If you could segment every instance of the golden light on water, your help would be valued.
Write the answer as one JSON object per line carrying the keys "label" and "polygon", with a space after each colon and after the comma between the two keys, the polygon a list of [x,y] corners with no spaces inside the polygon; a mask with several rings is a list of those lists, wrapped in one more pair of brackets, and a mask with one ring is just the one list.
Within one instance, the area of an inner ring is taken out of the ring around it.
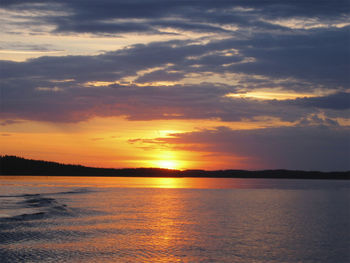
{"label": "golden light on water", "polygon": [[152,183],[154,187],[159,188],[183,188],[185,184],[184,183],[184,182],[178,180],[176,180],[180,178],[151,178],[153,179]]}

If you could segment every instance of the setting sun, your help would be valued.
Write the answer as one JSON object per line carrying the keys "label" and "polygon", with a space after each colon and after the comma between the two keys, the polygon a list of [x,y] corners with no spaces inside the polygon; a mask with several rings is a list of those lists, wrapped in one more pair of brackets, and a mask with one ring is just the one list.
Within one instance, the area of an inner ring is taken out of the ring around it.
{"label": "setting sun", "polygon": [[157,166],[160,168],[171,169],[178,169],[179,167],[178,168],[178,163],[176,161],[170,160],[161,160],[157,162]]}

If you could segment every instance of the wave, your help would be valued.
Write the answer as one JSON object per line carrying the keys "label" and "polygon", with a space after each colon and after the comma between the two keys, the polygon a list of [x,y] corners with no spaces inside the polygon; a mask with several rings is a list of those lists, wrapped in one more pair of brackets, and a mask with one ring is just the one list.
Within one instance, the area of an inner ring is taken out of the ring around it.
{"label": "wave", "polygon": [[0,201],[1,199],[2,198],[19,197],[21,198],[24,197],[43,196],[61,195],[70,194],[81,194],[94,192],[96,191],[86,188],[80,188],[73,190],[69,191],[55,192],[42,194],[36,193],[38,194],[30,194],[12,195],[0,195]]}
{"label": "wave", "polygon": [[84,193],[87,191],[83,190],[84,191],[77,191],[63,192],[47,194],[29,194],[6,196],[0,196],[0,222],[26,220],[32,220],[52,217],[53,216],[68,216],[72,214],[72,210],[67,207],[67,205],[62,203],[55,198],[49,197],[47,195],[56,195],[78,193]]}

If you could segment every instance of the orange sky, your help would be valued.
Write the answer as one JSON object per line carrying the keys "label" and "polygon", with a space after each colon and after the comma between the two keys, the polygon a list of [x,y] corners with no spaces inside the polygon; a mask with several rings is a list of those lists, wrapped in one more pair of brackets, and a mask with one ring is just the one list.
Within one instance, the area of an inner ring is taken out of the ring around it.
{"label": "orange sky", "polygon": [[127,4],[122,1],[34,1],[24,3],[20,1],[5,1],[0,8],[3,29],[0,33],[0,154],[100,167],[157,167],[177,169],[268,169],[349,170],[350,142],[349,36],[350,18],[346,7],[324,3],[310,4],[285,2],[282,6],[278,2],[238,1],[170,1],[165,5],[157,1],[133,1]]}
{"label": "orange sky", "polygon": [[[150,141],[159,138],[171,138],[172,134],[188,132],[205,128],[220,126],[221,121],[150,121],[128,121],[122,118],[97,118],[89,121],[76,124],[58,124],[24,121],[20,123],[3,127],[0,138],[1,148],[1,154],[6,154],[22,156],[28,158],[79,164],[90,166],[123,168],[128,167],[158,167],[174,169],[207,169],[211,170],[231,167],[236,165],[245,169],[255,167],[241,163],[242,157],[219,155],[213,158],[210,152],[200,151],[190,151],[178,149],[177,145],[171,145],[163,142],[155,143]],[[232,127],[247,129],[266,125],[266,122],[258,123],[231,123]]]}

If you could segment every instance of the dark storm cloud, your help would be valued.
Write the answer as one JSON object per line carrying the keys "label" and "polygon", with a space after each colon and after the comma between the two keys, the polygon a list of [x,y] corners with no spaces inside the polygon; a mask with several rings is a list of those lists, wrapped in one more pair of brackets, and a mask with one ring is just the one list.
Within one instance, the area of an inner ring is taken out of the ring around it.
{"label": "dark storm cloud", "polygon": [[203,130],[187,133],[175,134],[169,138],[159,138],[152,143],[167,144],[177,149],[188,150],[194,150],[202,152],[210,152],[219,158],[221,156],[237,156],[246,160],[247,164],[255,163],[257,169],[276,169],[280,168],[289,169],[316,170],[323,170],[327,171],[336,170],[350,170],[350,143],[349,139],[350,133],[350,128],[331,128],[324,126],[312,126],[310,127],[293,127],[271,128],[251,130],[235,130],[225,127],[220,127],[213,130]]}

